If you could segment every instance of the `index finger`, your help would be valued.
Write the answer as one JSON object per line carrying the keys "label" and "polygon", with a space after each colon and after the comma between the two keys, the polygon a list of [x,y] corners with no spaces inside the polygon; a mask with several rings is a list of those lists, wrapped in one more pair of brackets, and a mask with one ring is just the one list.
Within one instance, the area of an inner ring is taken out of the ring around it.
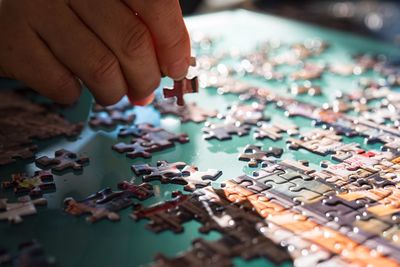
{"label": "index finger", "polygon": [[131,9],[136,12],[146,25],[150,31],[154,41],[158,59],[162,73],[176,80],[182,79],[186,76],[190,61],[190,39],[182,16],[182,12],[178,0],[153,0],[149,1],[137,0],[124,0]]}

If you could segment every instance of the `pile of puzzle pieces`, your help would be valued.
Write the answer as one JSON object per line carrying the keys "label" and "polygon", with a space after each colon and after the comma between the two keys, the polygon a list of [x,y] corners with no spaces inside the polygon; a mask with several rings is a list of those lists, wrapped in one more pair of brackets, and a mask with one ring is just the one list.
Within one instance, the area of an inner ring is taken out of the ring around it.
{"label": "pile of puzzle pieces", "polygon": [[0,104],[0,126],[1,130],[0,139],[0,166],[9,164],[14,162],[18,159],[30,159],[34,157],[39,147],[33,142],[36,140],[45,140],[60,136],[72,137],[76,137],[81,131],[83,124],[74,124],[70,123],[57,113],[53,112],[50,108],[31,101],[20,91],[1,90],[0,97],[2,100]]}

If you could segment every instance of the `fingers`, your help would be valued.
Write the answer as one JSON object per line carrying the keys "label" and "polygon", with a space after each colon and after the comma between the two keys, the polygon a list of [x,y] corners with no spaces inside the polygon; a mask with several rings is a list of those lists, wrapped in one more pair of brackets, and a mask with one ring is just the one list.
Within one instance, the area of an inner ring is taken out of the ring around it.
{"label": "fingers", "polygon": [[138,13],[140,17],[148,27],[155,42],[157,55],[162,73],[167,75],[174,79],[178,80],[183,78],[186,76],[189,65],[190,57],[190,40],[182,15],[178,0],[153,0],[149,1],[137,0],[124,0],[130,8]]}
{"label": "fingers", "polygon": [[54,57],[40,38],[31,31],[27,25],[20,25],[16,26],[15,20],[13,30],[1,29],[3,36],[8,36],[0,44],[0,58],[2,73],[5,76],[23,81],[26,85],[31,87],[43,95],[48,97],[61,104],[71,104],[77,100],[81,92],[81,85],[71,72],[66,68]]}
{"label": "fingers", "polygon": [[33,28],[46,43],[57,58],[62,62],[89,87],[96,99],[101,104],[106,105],[113,104],[120,100],[126,93],[127,89],[127,85],[119,65],[118,60],[110,50],[95,36],[63,1],[57,0],[53,1],[45,1],[47,5],[43,5],[41,9],[32,9],[37,12],[32,14],[32,18],[30,22]]}
{"label": "fingers", "polygon": [[[141,100],[149,96],[158,87],[161,77],[160,71],[150,32],[140,19],[136,16],[134,12],[130,9],[122,2],[118,0],[88,0],[84,1],[80,0],[70,0],[70,6],[82,19],[113,52],[119,61],[128,86],[128,95],[132,101]],[[97,10],[93,13],[93,7]]]}

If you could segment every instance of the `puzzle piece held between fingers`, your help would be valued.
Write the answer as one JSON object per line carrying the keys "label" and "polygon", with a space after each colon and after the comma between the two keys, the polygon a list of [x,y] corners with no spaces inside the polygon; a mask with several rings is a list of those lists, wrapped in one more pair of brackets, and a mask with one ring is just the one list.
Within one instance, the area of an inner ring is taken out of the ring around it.
{"label": "puzzle piece held between fingers", "polygon": [[175,97],[177,100],[177,104],[180,106],[184,106],[185,102],[183,98],[184,94],[193,93],[197,93],[199,85],[198,78],[194,77],[190,79],[189,78],[185,78],[182,80],[178,81],[174,81],[174,84],[172,88],[167,87],[163,89],[163,93],[165,98],[170,98]]}
{"label": "puzzle piece held between fingers", "polygon": [[74,171],[81,171],[85,165],[89,163],[89,158],[84,156],[79,156],[75,153],[72,152],[65,149],[60,149],[55,152],[55,158],[50,158],[46,156],[41,157],[35,160],[36,165],[40,167],[49,168],[56,172],[61,172],[72,169]]}
{"label": "puzzle piece held between fingers", "polygon": [[[165,98],[176,98],[176,101],[179,106],[184,106],[185,104],[184,97],[183,99],[184,94],[193,93],[197,93],[199,88],[199,83],[198,78],[199,77],[195,76],[191,78],[186,77],[183,79],[178,81],[174,81],[174,84],[172,88],[165,87],[163,90],[163,94]],[[194,57],[190,57],[190,61],[189,64],[191,67],[195,67],[197,63],[196,62],[196,58]]]}

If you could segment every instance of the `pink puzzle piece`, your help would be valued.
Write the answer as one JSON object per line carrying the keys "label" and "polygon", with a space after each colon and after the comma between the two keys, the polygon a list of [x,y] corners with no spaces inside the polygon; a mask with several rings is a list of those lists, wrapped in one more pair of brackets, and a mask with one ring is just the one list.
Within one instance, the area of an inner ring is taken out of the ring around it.
{"label": "pink puzzle piece", "polygon": [[163,89],[163,93],[165,98],[169,98],[176,97],[178,106],[182,106],[185,104],[183,96],[188,93],[197,93],[199,85],[197,76],[190,79],[189,78],[185,78],[182,80],[178,81],[174,81],[174,83],[173,88],[167,88],[167,87]]}

